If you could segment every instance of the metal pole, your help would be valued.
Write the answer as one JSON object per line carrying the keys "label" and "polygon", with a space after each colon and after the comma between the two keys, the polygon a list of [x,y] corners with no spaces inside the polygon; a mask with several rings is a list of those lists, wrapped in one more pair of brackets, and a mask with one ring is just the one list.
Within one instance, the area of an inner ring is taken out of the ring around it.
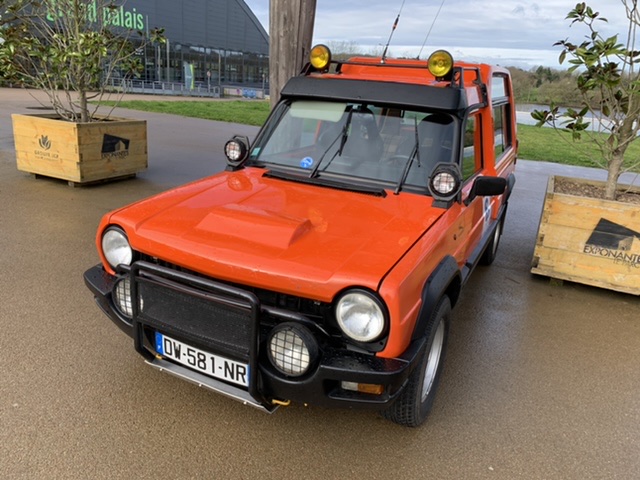
{"label": "metal pole", "polygon": [[166,79],[168,83],[170,80],[170,42],[168,38],[166,41],[166,63],[167,61],[166,70]]}

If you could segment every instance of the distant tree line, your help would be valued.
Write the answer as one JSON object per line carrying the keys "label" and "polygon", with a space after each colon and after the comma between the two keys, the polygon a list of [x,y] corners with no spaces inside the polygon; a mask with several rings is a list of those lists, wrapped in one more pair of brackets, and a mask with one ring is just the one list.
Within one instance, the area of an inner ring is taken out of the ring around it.
{"label": "distant tree line", "polygon": [[[581,104],[580,94],[576,87],[574,75],[566,70],[562,70],[539,66],[526,70],[516,67],[508,67],[512,75],[515,96],[518,103],[523,104],[527,103],[548,105],[554,103],[559,105],[576,107]],[[382,46],[365,51],[356,41],[331,41],[327,43],[332,52],[334,59],[343,61],[353,56],[380,56],[383,50]],[[400,55],[400,58],[410,58],[410,54]]]}
{"label": "distant tree line", "polygon": [[553,69],[548,67],[538,66],[528,70],[515,67],[509,67],[512,76],[514,92],[517,103],[522,104],[530,103],[548,105],[552,103],[564,106],[578,106],[582,103],[580,93],[576,87],[575,75],[566,70]]}

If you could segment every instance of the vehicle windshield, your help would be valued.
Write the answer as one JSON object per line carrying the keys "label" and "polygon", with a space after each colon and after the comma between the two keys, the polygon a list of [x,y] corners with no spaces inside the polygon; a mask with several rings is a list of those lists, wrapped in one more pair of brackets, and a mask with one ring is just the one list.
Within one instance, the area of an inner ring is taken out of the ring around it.
{"label": "vehicle windshield", "polygon": [[457,120],[450,114],[410,110],[373,104],[300,100],[282,104],[254,145],[249,160],[251,164],[264,166],[273,170],[285,170],[311,178],[318,177],[353,182],[372,183],[390,188],[399,187],[426,193],[428,178],[435,165],[441,162],[453,162],[455,158],[455,134]]}

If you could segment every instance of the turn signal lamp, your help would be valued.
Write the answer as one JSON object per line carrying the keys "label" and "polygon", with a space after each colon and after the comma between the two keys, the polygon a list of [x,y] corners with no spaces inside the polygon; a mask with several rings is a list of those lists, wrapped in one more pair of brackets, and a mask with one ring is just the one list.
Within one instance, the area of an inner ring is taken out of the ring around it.
{"label": "turn signal lamp", "polygon": [[351,382],[342,381],[341,386],[344,390],[357,391],[355,392],[366,393],[376,395],[382,395],[384,392],[384,386],[376,384],[367,384]]}
{"label": "turn signal lamp", "polygon": [[428,68],[431,74],[438,79],[442,79],[448,76],[452,71],[454,62],[451,54],[444,50],[437,50],[431,54],[428,60]]}
{"label": "turn signal lamp", "polygon": [[311,49],[310,56],[310,62],[312,66],[316,69],[321,71],[327,68],[331,61],[331,53],[329,49],[326,45],[320,44],[315,46]]}

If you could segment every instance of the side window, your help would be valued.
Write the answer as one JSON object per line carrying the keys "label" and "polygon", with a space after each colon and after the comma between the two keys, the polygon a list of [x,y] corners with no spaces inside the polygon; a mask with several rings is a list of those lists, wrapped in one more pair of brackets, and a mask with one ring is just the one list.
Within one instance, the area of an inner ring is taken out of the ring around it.
{"label": "side window", "polygon": [[492,96],[494,123],[494,151],[496,163],[500,162],[503,155],[512,145],[512,133],[510,128],[512,116],[511,105],[509,99],[509,80],[507,76],[503,74],[495,74],[492,79],[491,92]]}
{"label": "side window", "polygon": [[494,143],[496,163],[500,162],[500,158],[506,150],[510,148],[512,144],[512,137],[510,129],[510,111],[509,104],[504,104],[499,106],[494,106],[493,112],[494,118]]}
{"label": "side window", "polygon": [[482,156],[480,123],[479,115],[470,115],[466,121],[465,128],[462,164],[461,167],[464,181],[468,180],[478,171],[482,168]]}
{"label": "side window", "polygon": [[494,101],[499,98],[507,96],[506,80],[506,76],[501,74],[497,74],[493,76],[491,88],[492,88],[492,97]]}
{"label": "side window", "polygon": [[493,111],[494,119],[494,140],[495,158],[498,159],[506,149],[505,141],[505,137],[503,117],[503,107],[494,107]]}

